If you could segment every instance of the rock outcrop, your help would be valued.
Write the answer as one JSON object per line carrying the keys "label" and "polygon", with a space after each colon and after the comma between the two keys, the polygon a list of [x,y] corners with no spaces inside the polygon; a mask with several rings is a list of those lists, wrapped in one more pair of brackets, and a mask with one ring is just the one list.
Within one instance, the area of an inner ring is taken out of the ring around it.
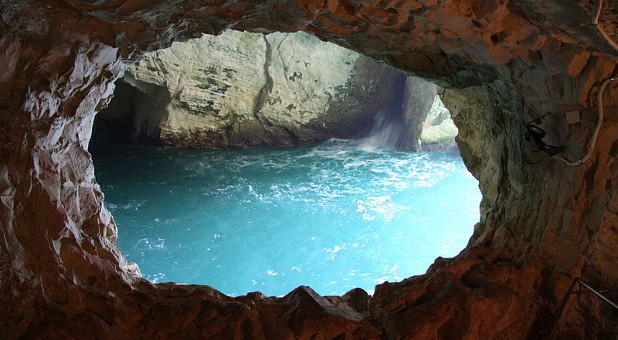
{"label": "rock outcrop", "polygon": [[[430,128],[431,142],[424,142],[424,150],[444,149],[454,146],[455,129],[442,130],[432,115],[429,122],[424,122],[433,100],[437,95],[435,85],[420,78],[407,77],[390,67],[357,53],[320,40],[305,33],[275,33],[267,35],[246,32],[226,31],[218,36],[206,36],[186,42],[173,44],[170,48],[146,54],[142,60],[130,66],[119,83],[108,108],[99,113],[95,126],[98,130],[128,134],[134,140],[148,140],[174,146],[220,147],[256,145],[297,145],[312,144],[332,138],[363,138],[374,131],[377,119],[385,119],[387,123],[400,125],[399,135],[391,136],[393,146],[408,150],[420,150],[420,137],[424,130]],[[439,120],[451,120],[448,111],[441,105],[443,115]]]}
{"label": "rock outcrop", "polygon": [[[4,0],[0,4],[0,286],[4,309],[0,313],[0,336],[9,339],[45,338],[56,339],[84,338],[329,339],[515,339],[614,338],[618,331],[612,308],[577,284],[577,277],[600,289],[618,291],[617,249],[618,245],[618,129],[617,44],[617,2],[600,1],[569,2],[553,0],[330,1],[142,1]],[[436,81],[446,89],[442,97],[459,130],[457,140],[465,163],[478,179],[483,196],[481,217],[467,248],[453,259],[438,259],[426,274],[379,286],[364,308],[362,294],[352,293],[340,298],[321,297],[302,287],[279,300],[254,293],[238,298],[226,297],[210,287],[147,283],[115,245],[116,225],[105,207],[87,150],[95,112],[107,103],[115,82],[130,62],[151,51],[207,33],[217,34],[228,28],[265,32],[301,30],[383,61],[409,73]],[[547,114],[542,122],[548,144],[568,147],[558,155],[576,163],[572,166],[552,157],[536,164],[527,164],[526,122]],[[579,114],[581,122],[567,125],[565,111]],[[596,134],[600,112],[604,112],[605,120]]]}
{"label": "rock outcrop", "polygon": [[[182,43],[176,43],[167,49],[151,53],[128,69],[123,80],[139,90],[140,94],[126,93],[134,96],[134,104],[123,109],[134,111],[121,114],[133,116],[133,137],[146,137],[169,145],[197,146],[296,145],[317,143],[333,137],[350,138],[366,135],[371,128],[376,113],[389,107],[406,77],[395,70],[359,54],[332,44],[323,42],[305,33],[275,33],[267,35],[230,31],[217,36],[208,36]],[[116,113],[123,108],[116,105],[109,111]],[[121,98],[120,102],[127,102],[130,98]]]}
{"label": "rock outcrop", "polygon": [[454,139],[458,132],[458,131],[451,117],[450,111],[444,106],[440,97],[439,96],[435,96],[430,108],[423,123],[419,140],[423,151],[457,151],[457,145]]}

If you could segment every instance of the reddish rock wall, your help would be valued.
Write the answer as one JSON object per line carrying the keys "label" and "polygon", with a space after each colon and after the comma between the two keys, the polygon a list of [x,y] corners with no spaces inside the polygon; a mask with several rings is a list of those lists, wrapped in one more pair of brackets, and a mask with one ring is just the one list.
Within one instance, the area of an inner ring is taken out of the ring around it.
{"label": "reddish rock wall", "polygon": [[[591,158],[578,167],[570,167],[553,158],[533,166],[524,162],[520,146],[526,120],[546,114],[552,143],[570,146],[565,155],[574,161],[584,153],[597,119],[597,95],[601,82],[615,72],[618,52],[603,35],[616,40],[618,3],[604,0],[598,27],[590,24],[597,1],[479,0],[358,1],[352,0],[294,1],[104,0],[99,1],[1,0],[0,5],[0,265],[0,290],[4,306],[0,314],[0,338],[139,338],[372,339],[613,338],[618,330],[611,308],[573,283],[578,276],[599,288],[618,290],[617,254],[618,238],[617,154],[618,146],[618,80],[608,85],[603,101],[607,115]],[[103,205],[103,196],[94,178],[91,158],[86,151],[95,111],[104,105],[127,64],[145,52],[206,33],[217,33],[226,28],[266,32],[302,30],[382,60],[411,73],[432,79],[449,88],[443,96],[460,130],[459,142],[467,165],[479,180],[483,194],[482,217],[467,249],[453,260],[438,259],[426,275],[379,286],[370,300],[357,291],[340,298],[322,297],[303,287],[281,299],[265,298],[257,294],[231,299],[207,287],[149,283],[139,278],[136,267],[126,261],[114,243],[117,228]],[[565,125],[563,112],[576,109],[582,113],[582,124]],[[457,106],[457,97],[465,96],[470,106]]]}

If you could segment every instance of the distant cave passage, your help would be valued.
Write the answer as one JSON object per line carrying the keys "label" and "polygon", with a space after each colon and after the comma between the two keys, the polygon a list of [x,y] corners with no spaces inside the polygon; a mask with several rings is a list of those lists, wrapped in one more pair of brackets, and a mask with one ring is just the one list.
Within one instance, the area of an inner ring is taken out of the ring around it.
{"label": "distant cave passage", "polygon": [[94,134],[105,134],[123,138],[128,142],[140,144],[160,143],[161,124],[166,115],[165,108],[169,102],[169,94],[165,88],[149,84],[147,88],[141,89],[121,80],[116,82],[116,87],[113,97],[108,106],[97,114],[94,126]]}

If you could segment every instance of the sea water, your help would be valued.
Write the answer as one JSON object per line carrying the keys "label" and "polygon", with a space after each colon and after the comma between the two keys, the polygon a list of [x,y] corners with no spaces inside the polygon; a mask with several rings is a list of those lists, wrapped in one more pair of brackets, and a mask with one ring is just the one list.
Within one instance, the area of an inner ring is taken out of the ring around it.
{"label": "sea water", "polygon": [[477,180],[470,175],[457,153],[414,153],[384,150],[372,150],[358,140],[332,140],[316,146],[291,148],[257,147],[228,150],[205,150],[151,147],[126,145],[93,150],[97,178],[105,195],[105,206],[112,212],[119,229],[118,244],[127,258],[138,264],[145,278],[154,282],[179,282],[210,285],[227,294],[234,296],[256,291],[276,296],[284,295],[300,285],[307,285],[324,295],[342,294],[356,286],[372,292],[376,284],[395,281],[424,272],[437,256],[453,257],[464,248],[479,217],[480,194]]}

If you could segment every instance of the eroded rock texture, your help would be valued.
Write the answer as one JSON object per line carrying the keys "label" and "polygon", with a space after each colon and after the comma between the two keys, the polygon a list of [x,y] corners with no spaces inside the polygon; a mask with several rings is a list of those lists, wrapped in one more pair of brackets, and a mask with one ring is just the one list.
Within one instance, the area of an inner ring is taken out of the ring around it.
{"label": "eroded rock texture", "polygon": [[432,102],[422,126],[422,130],[419,139],[421,146],[421,150],[440,151],[454,151],[458,150],[455,138],[458,134],[458,130],[453,121],[450,113],[443,104],[440,97],[436,96]]}
{"label": "eroded rock texture", "polygon": [[[220,36],[205,36],[191,41],[175,43],[169,48],[146,54],[143,59],[129,67],[117,85],[113,99],[107,108],[98,113],[94,131],[127,135],[134,141],[149,141],[171,146],[222,147],[256,145],[300,145],[313,144],[333,138],[360,138],[371,134],[388,146],[409,150],[420,150],[421,136],[425,132],[423,151],[454,148],[456,132],[449,113],[442,105],[437,105],[427,117],[436,96],[436,85],[419,78],[405,76],[388,66],[352,51],[320,40],[304,32],[263,34],[225,30]],[[389,136],[375,136],[390,133]]]}
{"label": "eroded rock texture", "polygon": [[[602,82],[616,72],[617,3],[613,1],[468,0],[370,1],[207,1],[191,0],[49,1],[3,0],[0,4],[0,225],[0,288],[3,300],[0,328],[2,338],[140,338],[371,339],[614,338],[618,331],[612,308],[573,283],[579,276],[597,288],[618,290],[617,247],[618,243],[617,148],[618,81],[610,82],[601,99],[606,118],[590,158],[575,168],[553,158],[532,166],[525,162],[520,144],[528,120],[546,114],[547,143],[569,147],[562,155],[576,161],[587,151],[600,108],[597,99]],[[371,300],[354,291],[341,298],[321,297],[302,287],[279,300],[254,294],[232,299],[204,286],[153,285],[140,278],[136,267],[126,261],[114,243],[116,232],[113,219],[103,206],[103,196],[94,178],[91,159],[86,151],[95,111],[107,102],[114,83],[130,62],[138,59],[143,52],[169,46],[171,42],[197,37],[202,33],[216,34],[227,28],[262,32],[302,30],[388,63],[407,72],[434,80],[446,88],[442,96],[460,131],[458,140],[465,162],[479,181],[483,194],[482,217],[466,250],[454,259],[438,259],[425,275],[378,286]],[[564,111],[580,112],[583,121],[569,126],[564,120]],[[592,24],[596,7],[600,5],[598,25]]]}
{"label": "eroded rock texture", "polygon": [[[405,79],[399,72],[376,61],[333,44],[325,43],[305,33],[275,33],[267,35],[227,31],[218,36],[207,36],[187,42],[174,44],[171,48],[149,54],[142,60],[129,68],[123,79],[141,92],[134,101],[138,108],[133,112],[134,137],[145,137],[171,145],[214,146],[276,145],[295,145],[316,143],[333,137],[348,138],[364,135],[372,126],[375,113],[389,106]],[[107,111],[131,110],[131,106],[121,105]],[[147,106],[158,98],[162,98],[159,104]]]}

